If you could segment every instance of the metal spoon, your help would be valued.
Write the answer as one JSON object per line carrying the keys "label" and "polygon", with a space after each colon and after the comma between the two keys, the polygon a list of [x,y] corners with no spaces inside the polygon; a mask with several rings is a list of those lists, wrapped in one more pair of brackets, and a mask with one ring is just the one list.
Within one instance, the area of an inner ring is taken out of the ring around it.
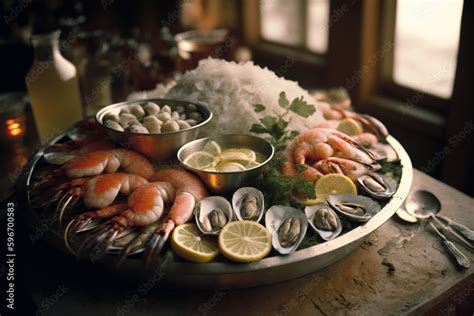
{"label": "metal spoon", "polygon": [[458,249],[456,247],[452,242],[447,239],[445,235],[440,232],[431,222],[430,224],[429,224],[432,228],[443,240],[443,242],[446,247],[449,251],[455,258],[458,264],[462,267],[468,269],[470,266],[470,262],[468,258]]}
{"label": "metal spoon", "polygon": [[405,206],[407,213],[415,217],[420,219],[429,218],[433,218],[436,222],[440,223],[440,219],[444,221],[449,227],[453,229],[467,239],[474,242],[474,231],[465,226],[454,221],[444,216],[437,215],[441,208],[441,203],[437,197],[432,193],[428,191],[422,190],[417,190],[411,194],[407,199]]}
{"label": "metal spoon", "polygon": [[[405,202],[406,211],[401,208],[397,213],[401,219],[411,223],[413,223],[412,219],[422,219],[431,217],[442,226],[444,226],[436,216],[436,214],[441,210],[441,203],[437,197],[429,191],[419,190],[412,193]],[[468,268],[470,265],[468,258],[460,251],[456,248],[454,244],[450,241],[431,223],[429,224],[434,230],[443,240],[443,242],[452,255],[456,258],[457,263],[464,268]],[[462,241],[472,248],[472,246],[454,231],[452,231],[460,241]],[[399,211],[403,210],[403,212]]]}

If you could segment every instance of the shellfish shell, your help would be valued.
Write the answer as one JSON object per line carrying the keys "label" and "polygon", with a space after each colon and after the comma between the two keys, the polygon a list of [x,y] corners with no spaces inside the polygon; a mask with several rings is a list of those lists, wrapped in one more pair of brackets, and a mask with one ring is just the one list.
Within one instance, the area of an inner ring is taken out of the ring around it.
{"label": "shellfish shell", "polygon": [[[341,234],[342,230],[342,224],[338,215],[334,211],[328,204],[318,204],[320,205],[308,206],[305,209],[305,213],[309,223],[315,233],[317,233],[322,239],[327,241],[335,238]],[[329,214],[334,215],[336,223],[336,228],[332,230],[325,230],[320,228],[315,224],[314,220],[315,216],[320,209],[325,209],[332,213]]]}
{"label": "shellfish shell", "polygon": [[[256,222],[260,222],[263,217],[265,206],[264,197],[262,192],[255,188],[251,187],[242,187],[236,191],[233,195],[232,200],[232,206],[236,216],[240,220],[251,220]],[[256,214],[249,218],[242,212],[245,208],[244,203],[249,196],[254,196],[256,199]]]}
{"label": "shellfish shell", "polygon": [[377,173],[369,173],[359,176],[357,179],[359,186],[364,193],[373,198],[379,200],[387,199],[393,196],[395,192],[397,187],[397,183],[394,179],[387,175],[381,175]]}
{"label": "shellfish shell", "polygon": [[[225,224],[226,224],[233,220],[233,213],[232,208],[230,204],[224,197],[218,196],[211,196],[202,200],[196,205],[194,213],[196,223],[199,229],[203,234],[208,235],[217,235]],[[208,215],[215,210],[219,210],[223,212],[226,217],[226,222],[217,229],[213,229],[209,221]]]}
{"label": "shellfish shell", "polygon": [[[265,221],[266,227],[269,231],[272,236],[272,244],[273,248],[283,255],[287,255],[292,253],[296,251],[298,247],[301,243],[305,235],[307,230],[308,224],[307,218],[303,212],[297,209],[287,206],[275,205],[268,209],[265,216]],[[299,235],[295,242],[288,247],[282,246],[280,240],[279,236],[279,232],[280,228],[285,221],[291,218],[298,218],[301,222],[300,228]]]}
{"label": "shellfish shell", "polygon": [[[338,213],[350,220],[356,222],[366,222],[371,219],[374,215],[378,213],[381,209],[380,205],[374,200],[368,197],[358,195],[350,194],[339,194],[337,195],[328,195],[327,200],[328,204]],[[350,208],[353,206],[358,206],[357,212],[358,210],[359,212],[362,208],[363,214],[358,214],[355,212],[348,212],[346,208]],[[345,205],[347,207],[341,207],[341,205]]]}

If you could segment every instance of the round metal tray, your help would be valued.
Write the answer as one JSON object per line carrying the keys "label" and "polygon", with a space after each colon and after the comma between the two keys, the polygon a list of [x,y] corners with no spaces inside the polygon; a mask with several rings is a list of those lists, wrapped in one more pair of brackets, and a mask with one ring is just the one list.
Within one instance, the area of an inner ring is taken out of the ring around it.
{"label": "round metal tray", "polygon": [[[165,257],[159,259],[154,271],[145,271],[143,260],[139,257],[129,257],[125,259],[117,275],[135,281],[140,281],[153,278],[163,287],[190,289],[231,288],[243,288],[280,282],[301,276],[321,269],[343,258],[359,246],[367,236],[384,224],[397,210],[402,204],[409,192],[412,182],[413,172],[410,158],[399,142],[393,136],[388,136],[387,141],[395,150],[402,164],[402,173],[400,183],[396,192],[389,202],[369,221],[333,240],[303,249],[287,256],[275,256],[266,258],[254,263],[244,264],[225,262],[214,262],[202,264],[170,260]],[[20,208],[26,212],[26,217],[33,229],[41,224],[39,219],[31,209],[27,190],[31,176],[36,164],[43,154],[42,148],[31,157],[27,170],[21,175],[17,184],[17,191],[20,195],[20,202],[25,204]],[[115,256],[109,255],[102,259],[100,263],[110,267],[110,271],[114,271],[113,267]],[[53,234],[52,238],[47,239],[48,242],[65,251],[62,240]],[[55,139],[50,143],[54,143],[63,138],[64,134]]]}

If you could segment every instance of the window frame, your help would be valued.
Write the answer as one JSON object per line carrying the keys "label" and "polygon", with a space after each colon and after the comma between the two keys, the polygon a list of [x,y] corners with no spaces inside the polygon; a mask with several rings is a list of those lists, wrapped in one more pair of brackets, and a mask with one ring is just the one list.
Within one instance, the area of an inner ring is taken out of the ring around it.
{"label": "window frame", "polygon": [[[393,79],[394,61],[394,53],[392,49],[382,61],[378,76],[378,90],[380,94],[393,98],[409,102],[412,98],[417,100],[416,106],[442,113],[447,113],[449,109],[451,95],[448,99],[436,96],[424,91],[415,89],[398,83]],[[377,14],[379,19],[379,23],[381,30],[379,41],[379,49],[382,43],[388,41],[395,43],[396,16],[397,0],[391,1],[383,1]]]}
{"label": "window frame", "polygon": [[[263,60],[270,66],[281,66],[281,60],[292,56],[296,58],[298,64],[295,68],[302,72],[301,85],[308,87],[312,85],[311,81],[315,76],[319,78],[318,84],[323,85],[326,77],[327,63],[327,54],[322,54],[309,50],[306,45],[293,46],[271,41],[264,39],[261,33],[260,6],[260,0],[242,0],[242,17],[241,21],[242,37],[245,44],[249,46],[257,57]],[[307,0],[301,0],[305,2],[301,8],[307,8]],[[305,22],[306,20],[306,10],[303,10],[305,14]],[[328,37],[328,42],[331,40]]]}

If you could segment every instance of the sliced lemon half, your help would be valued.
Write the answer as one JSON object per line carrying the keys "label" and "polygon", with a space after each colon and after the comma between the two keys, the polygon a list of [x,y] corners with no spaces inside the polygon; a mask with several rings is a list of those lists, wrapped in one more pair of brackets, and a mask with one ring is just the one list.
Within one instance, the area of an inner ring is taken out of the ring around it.
{"label": "sliced lemon half", "polygon": [[260,260],[268,255],[272,246],[270,233],[265,227],[258,223],[251,221],[235,221],[224,226],[219,235],[218,241],[219,249],[224,256],[230,260],[237,262],[252,262]]}
{"label": "sliced lemon half", "polygon": [[215,156],[219,155],[222,151],[221,148],[218,143],[212,140],[208,142],[207,142],[203,148],[202,150],[214,156]]}
{"label": "sliced lemon half", "polygon": [[221,161],[216,167],[217,171],[222,172],[235,172],[242,171],[246,170],[246,167],[243,165],[239,163],[231,161]]}
{"label": "sliced lemon half", "polygon": [[327,174],[320,178],[316,183],[315,187],[315,191],[317,199],[324,201],[326,200],[327,196],[334,194],[357,194],[357,190],[355,185],[353,181],[348,177],[344,175],[340,174]]}
{"label": "sliced lemon half", "polygon": [[214,156],[206,152],[202,151],[197,151],[193,153],[192,153],[185,158],[183,162],[186,165],[190,167],[198,169],[202,169],[207,168],[213,166],[215,160]]}
{"label": "sliced lemon half", "polygon": [[245,148],[234,148],[232,149],[228,149],[223,151],[218,155],[217,159],[220,160],[242,160],[250,162],[252,161],[256,161],[256,153],[252,150]]}
{"label": "sliced lemon half", "polygon": [[196,224],[189,223],[178,226],[173,230],[171,241],[171,247],[175,254],[185,259],[193,262],[202,263],[210,262],[212,260],[217,256],[219,252],[216,238],[212,236],[200,236],[198,232],[198,228]]}

